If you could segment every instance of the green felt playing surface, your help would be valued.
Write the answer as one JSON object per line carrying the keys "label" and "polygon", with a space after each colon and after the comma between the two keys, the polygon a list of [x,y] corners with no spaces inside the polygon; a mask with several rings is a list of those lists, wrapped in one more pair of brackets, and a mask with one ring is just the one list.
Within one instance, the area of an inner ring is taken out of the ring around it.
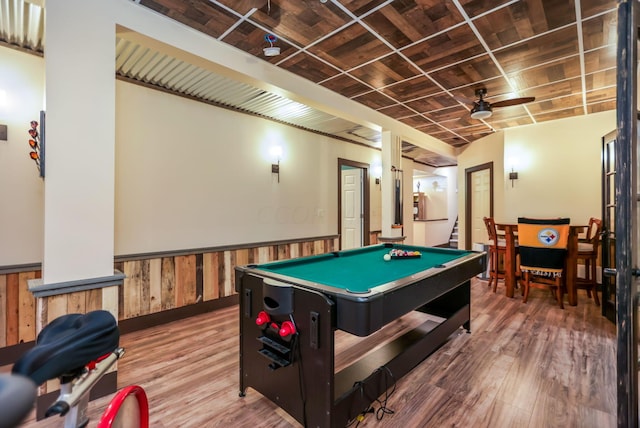
{"label": "green felt playing surface", "polygon": [[[258,269],[342,289],[354,293],[365,293],[377,286],[388,283],[449,262],[472,252],[440,248],[399,245],[389,247],[382,245],[375,245],[358,249],[301,258],[280,262],[270,263],[257,266]],[[389,261],[384,261],[383,256],[393,248],[409,251],[417,251],[421,252],[421,257],[403,259],[395,258]]]}

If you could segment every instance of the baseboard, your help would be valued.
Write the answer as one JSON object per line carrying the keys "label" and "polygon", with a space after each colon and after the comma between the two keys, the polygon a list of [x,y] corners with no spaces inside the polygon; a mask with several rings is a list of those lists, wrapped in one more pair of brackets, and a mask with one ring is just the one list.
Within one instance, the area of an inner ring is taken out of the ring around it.
{"label": "baseboard", "polygon": [[14,364],[21,356],[35,345],[35,341],[28,341],[30,342],[25,342],[14,345],[11,345],[0,349],[0,366]]}

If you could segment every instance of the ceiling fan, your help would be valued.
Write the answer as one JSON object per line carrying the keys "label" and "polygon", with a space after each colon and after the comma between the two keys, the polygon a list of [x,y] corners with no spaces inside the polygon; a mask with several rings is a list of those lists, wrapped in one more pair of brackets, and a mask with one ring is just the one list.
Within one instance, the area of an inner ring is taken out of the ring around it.
{"label": "ceiling fan", "polygon": [[478,100],[474,101],[466,99],[460,100],[464,102],[472,102],[473,106],[471,110],[471,118],[476,119],[484,119],[489,118],[492,114],[492,109],[517,105],[531,102],[535,100],[535,97],[526,97],[516,98],[490,103],[483,99],[487,92],[486,88],[479,88],[475,90],[475,94],[478,98]]}

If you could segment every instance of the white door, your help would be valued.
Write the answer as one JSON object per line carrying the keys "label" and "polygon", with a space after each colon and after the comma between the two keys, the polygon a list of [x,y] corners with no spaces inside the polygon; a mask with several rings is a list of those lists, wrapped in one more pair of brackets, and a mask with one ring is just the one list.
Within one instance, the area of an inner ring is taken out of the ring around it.
{"label": "white door", "polygon": [[484,224],[483,217],[489,217],[491,212],[490,207],[490,173],[491,169],[485,169],[476,171],[471,174],[472,191],[471,200],[471,218],[472,222],[471,227],[471,243],[486,243],[488,239],[486,228]]}
{"label": "white door", "polygon": [[362,187],[363,171],[359,168],[355,168],[343,167],[341,171],[342,189],[342,215],[341,245],[341,249],[360,248],[363,244],[363,238]]}

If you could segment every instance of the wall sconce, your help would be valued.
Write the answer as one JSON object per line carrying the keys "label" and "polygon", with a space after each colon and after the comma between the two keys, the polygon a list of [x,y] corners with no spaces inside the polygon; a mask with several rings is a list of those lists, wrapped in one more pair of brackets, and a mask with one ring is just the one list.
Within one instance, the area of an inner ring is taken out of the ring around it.
{"label": "wall sconce", "polygon": [[282,147],[280,146],[273,146],[270,151],[272,157],[275,161],[277,163],[272,163],[271,166],[271,170],[272,174],[276,174],[278,183],[280,182],[280,161],[282,154]]}
{"label": "wall sconce", "polygon": [[512,188],[514,185],[514,180],[517,180],[518,178],[518,172],[515,172],[512,167],[512,171],[509,174],[509,179],[511,180]]}
{"label": "wall sconce", "polygon": [[380,185],[381,181],[382,169],[382,165],[379,163],[375,163],[372,167],[372,173],[375,178],[375,184]]}

